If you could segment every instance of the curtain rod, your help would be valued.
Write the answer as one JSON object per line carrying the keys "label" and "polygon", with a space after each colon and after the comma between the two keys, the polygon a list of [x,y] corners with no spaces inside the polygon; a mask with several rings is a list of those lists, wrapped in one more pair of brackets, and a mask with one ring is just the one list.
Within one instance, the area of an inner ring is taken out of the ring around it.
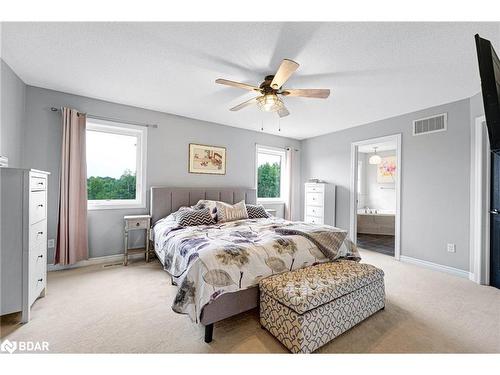
{"label": "curtain rod", "polygon": [[[132,125],[145,127],[152,128],[158,128],[158,124],[150,124],[144,123],[125,120],[106,117],[82,112],[78,112],[78,114],[82,114],[87,116],[87,117],[99,120],[109,121],[122,123]],[[59,109],[55,107],[52,107],[49,109],[53,112],[61,112],[61,109]]]}

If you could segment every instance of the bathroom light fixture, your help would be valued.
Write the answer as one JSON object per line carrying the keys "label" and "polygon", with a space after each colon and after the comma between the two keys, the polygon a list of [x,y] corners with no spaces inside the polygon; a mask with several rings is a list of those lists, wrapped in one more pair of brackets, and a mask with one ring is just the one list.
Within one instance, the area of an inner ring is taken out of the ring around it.
{"label": "bathroom light fixture", "polygon": [[382,160],[381,161],[381,157],[377,154],[376,149],[377,151],[377,147],[374,147],[374,155],[372,155],[369,159],[369,164],[376,165],[380,164]]}

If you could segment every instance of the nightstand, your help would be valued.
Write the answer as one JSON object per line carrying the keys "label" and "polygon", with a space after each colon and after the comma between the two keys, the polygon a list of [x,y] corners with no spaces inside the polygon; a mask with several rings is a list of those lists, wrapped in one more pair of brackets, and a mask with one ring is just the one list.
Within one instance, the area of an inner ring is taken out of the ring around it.
{"label": "nightstand", "polygon": [[[149,249],[150,227],[150,223],[151,215],[129,215],[124,217],[124,266],[128,266],[128,255],[136,253],[145,253],[145,261],[148,262],[149,260]],[[146,230],[146,243],[144,249],[128,249],[128,232],[135,230]]]}

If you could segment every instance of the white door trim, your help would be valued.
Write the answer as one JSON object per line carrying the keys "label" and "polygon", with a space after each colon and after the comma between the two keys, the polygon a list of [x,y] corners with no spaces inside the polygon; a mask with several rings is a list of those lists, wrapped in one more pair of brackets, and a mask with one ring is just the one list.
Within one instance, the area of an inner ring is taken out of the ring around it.
{"label": "white door trim", "polygon": [[357,179],[358,157],[358,147],[362,145],[391,141],[395,141],[397,145],[396,156],[396,160],[398,171],[395,184],[396,192],[396,206],[395,229],[395,259],[399,261],[401,254],[401,183],[402,179],[401,146],[401,133],[375,138],[368,139],[351,143],[351,165],[350,188],[350,237],[353,242],[357,244]]}
{"label": "white door trim", "polygon": [[485,121],[485,116],[481,116],[476,118],[473,125],[471,141],[471,158],[470,211],[470,280],[480,284],[489,285],[489,266],[490,218],[489,214],[490,200],[490,153],[489,140],[486,128],[483,124]]}

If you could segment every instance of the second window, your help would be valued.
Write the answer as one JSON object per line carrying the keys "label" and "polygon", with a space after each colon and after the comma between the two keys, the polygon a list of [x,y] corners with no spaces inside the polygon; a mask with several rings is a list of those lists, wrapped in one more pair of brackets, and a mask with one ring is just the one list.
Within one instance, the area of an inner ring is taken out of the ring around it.
{"label": "second window", "polygon": [[257,198],[261,201],[283,201],[285,180],[284,179],[286,159],[286,154],[284,149],[282,149],[258,145],[256,154],[257,179]]}

